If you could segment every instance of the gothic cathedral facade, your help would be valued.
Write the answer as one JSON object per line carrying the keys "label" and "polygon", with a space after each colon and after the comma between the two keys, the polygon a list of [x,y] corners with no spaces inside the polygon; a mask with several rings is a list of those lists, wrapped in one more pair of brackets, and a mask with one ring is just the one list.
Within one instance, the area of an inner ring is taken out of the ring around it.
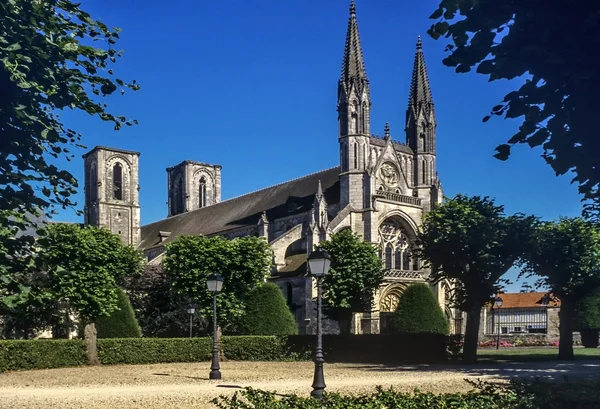
{"label": "gothic cathedral facade", "polygon": [[[417,42],[404,127],[405,143],[394,139],[386,122],[383,137],[371,133],[371,93],[360,39],[355,4],[351,3],[337,100],[339,152],[339,166],[227,200],[221,201],[221,166],[187,160],[167,169],[168,191],[168,217],[141,227],[140,221],[138,153],[105,147],[96,147],[84,156],[85,176],[85,224],[108,228],[122,237],[123,241],[142,250],[151,264],[160,264],[167,243],[182,235],[221,235],[231,239],[249,235],[263,237],[272,247],[274,263],[272,278],[282,289],[302,333],[313,333],[315,329],[314,299],[315,289],[313,279],[306,277],[307,254],[320,242],[343,229],[351,229],[367,241],[377,245],[385,268],[385,281],[375,295],[375,309],[371,313],[355,313],[352,329],[356,333],[378,333],[386,330],[387,318],[395,309],[402,291],[411,283],[426,282],[428,271],[409,255],[424,215],[442,201],[442,188],[436,169],[436,115],[420,37]],[[456,315],[446,304],[449,287],[445,282],[431,285],[452,326]],[[326,331],[337,332],[337,322],[327,322]]]}

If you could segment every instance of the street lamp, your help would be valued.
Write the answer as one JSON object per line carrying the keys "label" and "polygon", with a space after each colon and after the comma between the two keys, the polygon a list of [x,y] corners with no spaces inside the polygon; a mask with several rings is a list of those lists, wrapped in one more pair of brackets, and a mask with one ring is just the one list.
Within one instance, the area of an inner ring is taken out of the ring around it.
{"label": "street lamp", "polygon": [[217,337],[217,305],[216,301],[217,294],[221,291],[223,284],[223,278],[219,275],[212,274],[207,278],[207,290],[213,293],[213,341],[212,356],[211,371],[209,375],[209,380],[217,380],[221,379],[221,375],[219,363],[219,353]]}
{"label": "street lamp", "polygon": [[311,396],[315,398],[322,398],[326,385],[324,379],[323,365],[324,359],[322,344],[322,319],[321,315],[322,305],[322,297],[321,278],[327,274],[331,263],[331,259],[326,251],[319,247],[308,256],[308,264],[311,275],[316,278],[317,290],[317,340],[314,358],[315,365]]}
{"label": "street lamp", "polygon": [[502,306],[503,302],[502,298],[500,296],[496,296],[495,300],[494,298],[494,303],[496,307],[497,328],[497,333],[496,348],[498,351],[500,344],[500,316],[499,311]]}
{"label": "street lamp", "polygon": [[193,332],[193,316],[195,313],[195,306],[192,300],[190,299],[187,310],[187,314],[188,313],[190,317],[189,328],[190,338],[192,338]]}

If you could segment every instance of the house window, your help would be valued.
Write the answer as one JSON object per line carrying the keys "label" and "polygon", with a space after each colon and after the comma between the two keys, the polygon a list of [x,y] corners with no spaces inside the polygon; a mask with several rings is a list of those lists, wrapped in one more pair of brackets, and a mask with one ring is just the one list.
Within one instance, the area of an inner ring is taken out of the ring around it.
{"label": "house window", "polygon": [[206,206],[206,181],[204,177],[203,176],[200,180],[199,189],[199,207],[201,208]]}
{"label": "house window", "polygon": [[116,163],[113,168],[113,198],[117,200],[122,200],[123,196],[123,180],[122,167],[120,163]]}

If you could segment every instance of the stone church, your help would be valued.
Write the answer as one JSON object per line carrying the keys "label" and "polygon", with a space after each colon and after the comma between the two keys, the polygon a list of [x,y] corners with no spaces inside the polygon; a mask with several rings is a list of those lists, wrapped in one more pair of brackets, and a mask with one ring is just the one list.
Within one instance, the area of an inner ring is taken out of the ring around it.
{"label": "stone church", "polygon": [[[301,333],[313,333],[315,329],[314,297],[316,292],[313,280],[307,276],[307,254],[317,244],[343,229],[350,229],[378,246],[385,269],[385,281],[375,296],[375,311],[354,315],[353,333],[378,333],[385,330],[388,316],[394,311],[404,288],[414,282],[425,282],[427,272],[408,255],[423,215],[442,200],[442,188],[436,169],[436,116],[420,37],[417,42],[405,121],[405,142],[394,139],[386,122],[383,137],[371,133],[370,111],[372,107],[369,82],[362,51],[355,6],[352,0],[343,56],[341,76],[338,82],[339,166],[315,172],[306,176],[227,200],[221,201],[221,166],[188,160],[167,169],[168,183],[168,218],[140,226],[138,152],[98,146],[83,156],[85,169],[85,224],[108,228],[122,237],[123,241],[142,249],[150,264],[160,264],[167,243],[182,235],[220,235],[231,239],[249,235],[262,237],[269,242],[274,254],[273,279],[281,288],[298,322]],[[447,285],[443,283],[432,286],[452,325],[455,312],[446,306]],[[326,331],[337,332],[336,322],[327,322]]]}

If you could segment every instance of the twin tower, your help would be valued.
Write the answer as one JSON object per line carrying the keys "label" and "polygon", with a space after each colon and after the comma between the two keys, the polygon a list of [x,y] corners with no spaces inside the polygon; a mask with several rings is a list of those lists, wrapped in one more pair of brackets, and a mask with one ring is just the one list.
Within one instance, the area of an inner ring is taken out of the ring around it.
{"label": "twin tower", "polygon": [[[370,208],[369,197],[386,188],[367,181],[376,178],[374,174],[387,145],[396,153],[408,192],[395,192],[421,198],[423,203],[436,202],[431,197],[432,191],[438,183],[435,160],[436,122],[433,101],[420,39],[417,44],[405,121],[406,144],[392,140],[387,123],[383,139],[372,135],[370,117],[371,105],[370,86],[365,67],[357,22],[355,5],[353,0],[350,6],[350,13],[337,100],[340,152],[340,209],[348,205],[357,210]],[[85,224],[107,228],[121,236],[124,242],[136,246],[140,241],[139,169],[138,162],[141,153],[99,146],[84,155],[85,177]],[[219,203],[221,199],[221,166],[187,160],[167,169],[168,179],[168,217]]]}

